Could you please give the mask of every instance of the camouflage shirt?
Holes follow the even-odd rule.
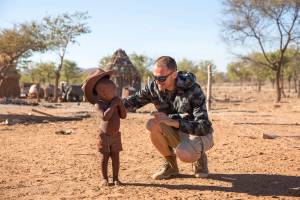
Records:
[[[201,136],[213,133],[212,125],[208,117],[205,101],[205,97],[199,84],[196,83],[196,79],[193,73],[187,72],[183,72],[179,71],[176,80],[176,86],[175,90],[171,91],[159,91],[157,85],[155,81],[151,81],[140,91],[124,100],[124,104],[126,108],[137,109],[149,103],[153,103],[158,111],[165,113],[171,118],[179,121],[179,129],[183,132],[189,134]]]

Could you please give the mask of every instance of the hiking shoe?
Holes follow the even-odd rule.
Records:
[[[171,177],[175,176],[179,174],[178,166],[177,165],[176,156],[167,156],[169,157],[165,157],[165,162],[161,170],[158,172],[154,174],[153,174],[152,178],[156,180],[167,179]]]
[[[198,178],[207,178],[209,173],[208,169],[208,165],[207,156],[205,152],[204,151],[199,159],[199,160],[194,163],[194,169],[195,177]]]

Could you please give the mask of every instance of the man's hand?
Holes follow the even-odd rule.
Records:
[[[176,127],[174,128],[179,128],[179,122],[176,120],[174,120],[168,117],[165,113],[159,112],[154,112],[150,114],[153,115],[158,122],[159,123],[163,123],[169,126]]]

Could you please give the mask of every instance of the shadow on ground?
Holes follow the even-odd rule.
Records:
[[[19,124],[26,123],[30,124],[33,123],[43,123],[61,121],[74,121],[81,120],[84,118],[89,118],[90,116],[91,115],[87,114],[79,116],[43,116],[31,115],[13,114],[0,114],[0,122],[3,121],[7,121],[8,124],[6,125],[11,125],[21,123]]]
[[[209,186],[195,185],[182,184],[178,185],[158,184],[136,183],[127,183],[124,185],[134,186],[155,187],[171,189],[182,190],[200,190],[221,191],[225,192],[246,193],[250,195],[259,196],[300,196],[300,176],[269,175],[263,174],[210,174],[209,179],[228,182],[232,182],[232,187]],[[192,178],[192,175],[182,175],[178,178]]]

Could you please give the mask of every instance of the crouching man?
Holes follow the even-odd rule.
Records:
[[[126,108],[135,109],[139,108],[149,103],[153,103],[158,111],[153,113],[151,119],[147,122],[146,127],[150,132],[150,137],[153,144],[158,151],[164,158],[165,162],[161,170],[153,175],[153,179],[166,179],[178,175],[179,172],[176,157],[185,162],[194,163],[194,176],[203,178],[208,176],[208,165],[207,157],[205,152],[213,147],[213,129],[206,110],[205,97],[200,86],[196,82],[195,76],[189,72],[185,72],[177,71],[177,65],[175,60],[168,56],[162,56],[155,61],[153,73],[154,79],[147,84],[142,90],[124,100],[124,104]]]

